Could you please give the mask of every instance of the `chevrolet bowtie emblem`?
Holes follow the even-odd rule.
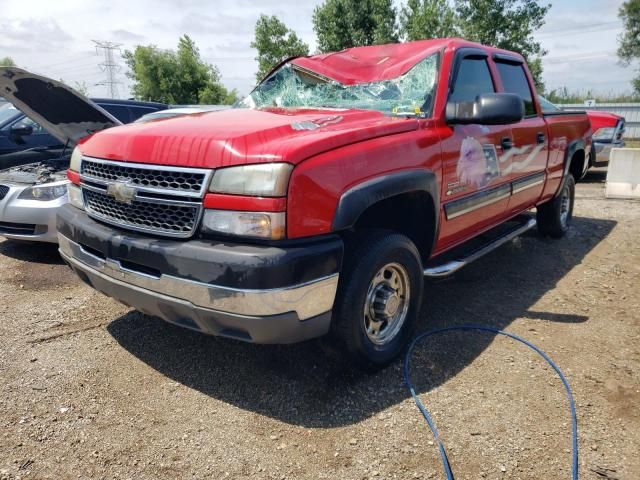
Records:
[[[130,182],[116,182],[108,185],[107,190],[107,195],[111,196],[118,202],[127,204],[131,204],[135,197],[137,192],[136,188],[130,185]]]

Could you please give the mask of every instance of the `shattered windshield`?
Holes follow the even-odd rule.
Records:
[[[348,108],[377,110],[386,114],[404,116],[409,115],[430,116],[434,96],[438,67],[438,55],[432,55],[419,62],[404,74],[394,79],[351,85],[345,85],[316,73],[289,63],[285,64],[257,87],[240,105],[251,108],[272,107]]]

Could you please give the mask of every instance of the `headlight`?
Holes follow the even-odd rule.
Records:
[[[78,147],[75,147],[72,153],[70,161],[70,169],[76,172],[80,172],[81,170],[82,157],[82,153]]]
[[[206,210],[203,217],[203,231],[207,232],[276,240],[285,238],[286,213],[282,212],[252,212],[220,210]]]
[[[612,127],[604,127],[606,128],[601,128],[596,131],[593,135],[593,141],[605,141],[609,142],[613,140],[614,134],[616,129]]]
[[[75,207],[84,210],[84,203],[81,188],[69,182],[68,186],[68,190],[69,202]]]
[[[215,171],[209,187],[210,192],[251,196],[278,197],[286,196],[289,179],[293,166],[285,163],[271,163],[269,164],[246,165],[219,169]]]
[[[36,186],[26,189],[19,195],[19,199],[27,200],[48,201],[54,200],[63,196],[67,193],[67,186],[69,182],[68,180],[63,180],[65,181]]]

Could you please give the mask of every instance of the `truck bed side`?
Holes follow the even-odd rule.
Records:
[[[547,165],[547,180],[539,204],[554,196],[558,190],[565,172],[572,173],[577,181],[584,173],[588,165],[588,160],[591,150],[591,125],[585,112],[561,112],[545,113],[544,118],[548,129],[549,147],[549,157]]]

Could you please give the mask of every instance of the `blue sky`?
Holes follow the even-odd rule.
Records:
[[[0,0],[2,42],[0,46],[0,57],[10,55],[22,66],[55,78],[62,78],[68,82],[86,82],[92,95],[106,95],[106,87],[98,85],[105,75],[98,66],[100,59],[93,47],[92,39],[117,41],[123,44],[122,49],[131,49],[137,44],[153,43],[162,48],[174,48],[180,35],[187,32],[198,44],[204,57],[219,67],[226,85],[245,93],[252,87],[256,70],[255,51],[250,48],[255,22],[260,13],[277,15],[315,49],[315,42],[311,19],[313,9],[321,0],[154,0],[94,2],[83,0],[31,0],[27,2]],[[590,89],[603,93],[629,91],[634,69],[619,66],[615,54],[617,36],[622,28],[616,14],[623,0],[555,0],[544,27],[536,35],[549,52],[544,60],[546,85],[551,88]],[[124,69],[119,73],[121,96],[129,94]]]
[[[620,66],[616,55],[617,37],[622,31],[622,22],[616,17],[623,0],[563,0],[552,2],[552,8],[547,18],[547,24],[535,35],[549,52],[543,60],[545,71],[545,80],[548,87],[557,88],[565,85],[575,89],[592,89],[603,93],[629,91],[630,82],[634,75],[634,69]]]

